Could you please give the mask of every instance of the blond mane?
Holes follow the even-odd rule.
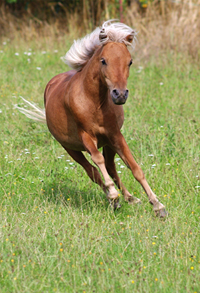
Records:
[[[102,26],[97,28],[91,33],[87,35],[81,39],[75,40],[73,44],[65,56],[60,58],[70,67],[76,70],[80,70],[84,65],[92,56],[96,48],[102,44],[105,44],[109,42],[117,42],[124,43],[128,46],[134,48],[134,45],[136,37],[136,32],[130,27],[122,23],[118,22],[114,22],[114,20],[111,20],[104,22]],[[130,35],[130,41],[125,40]]]

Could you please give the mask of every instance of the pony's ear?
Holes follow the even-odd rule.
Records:
[[[102,28],[99,34],[99,38],[100,42],[103,42],[107,40],[107,35],[104,28]]]
[[[128,35],[125,39],[125,41],[129,42],[127,43],[132,43],[132,42],[134,38],[134,31],[132,34]]]

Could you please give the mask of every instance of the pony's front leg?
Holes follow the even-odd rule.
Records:
[[[135,197],[129,193],[129,192],[123,184],[117,173],[115,165],[114,159],[116,152],[113,150],[108,146],[104,146],[103,149],[103,153],[105,160],[106,170],[107,168],[108,173],[111,177],[117,186],[122,192],[122,193],[124,196],[125,201],[131,204],[134,204],[141,203],[141,200]]]
[[[104,156],[98,151],[97,146],[97,141],[85,132],[82,132],[80,135],[84,146],[86,150],[91,156],[92,161],[98,166],[104,178],[105,182],[105,184],[104,182],[107,192],[107,198],[111,204],[114,208],[115,209],[120,207],[119,202],[119,195],[117,190],[115,189],[114,184],[110,177],[109,176],[105,166],[105,163]]]
[[[153,205],[153,208],[157,216],[164,217],[168,214],[167,213],[165,209],[165,206],[161,203],[159,201],[147,182],[147,181],[142,170],[136,162],[133,157],[125,140],[122,134],[118,133],[113,140],[113,147],[116,152],[117,152],[124,162],[131,170],[136,180],[140,183],[147,195],[150,203]]]

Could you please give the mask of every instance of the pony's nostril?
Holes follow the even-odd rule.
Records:
[[[120,94],[118,90],[117,89],[113,89],[112,94],[113,98],[118,98]]]
[[[129,89],[125,90],[124,97],[127,99],[128,98],[129,90],[127,90]]]

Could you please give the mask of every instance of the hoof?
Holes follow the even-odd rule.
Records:
[[[124,200],[130,204],[134,205],[135,204],[141,204],[141,200],[137,198],[132,196],[132,197],[127,198]]]
[[[164,218],[168,216],[168,213],[164,207],[163,209],[162,209],[155,211],[156,216],[162,218]]]
[[[109,198],[110,206],[115,210],[116,210],[120,208],[121,208],[121,206],[119,202],[119,198],[117,198],[112,200],[110,199]]]

